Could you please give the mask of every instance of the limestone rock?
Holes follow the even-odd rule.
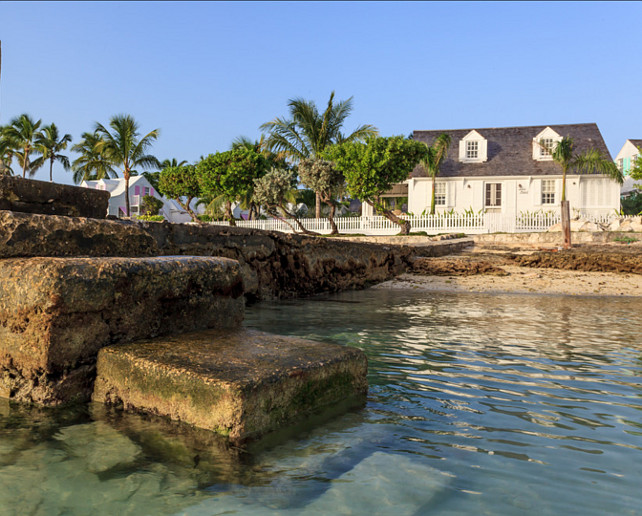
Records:
[[[324,407],[329,407],[353,399],[355,403],[362,404],[367,390],[367,360],[363,352],[358,349],[251,331],[232,331],[210,330],[176,337],[137,342],[133,344],[105,347],[99,354],[93,401],[121,404],[127,409],[142,410],[166,416],[226,435],[233,442],[244,442],[290,424]]]
[[[89,396],[96,354],[105,345],[138,339],[215,327],[224,328],[237,327],[243,319],[244,307],[242,280],[237,262],[222,258],[196,257],[163,257],[159,258],[41,258],[0,260],[0,396],[47,404],[69,401],[74,391],[81,399]]]
[[[0,176],[0,210],[10,210],[20,212],[95,218],[105,219],[107,213],[110,196],[109,192],[81,187],[9,176]]]

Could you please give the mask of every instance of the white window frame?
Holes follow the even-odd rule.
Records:
[[[554,130],[550,127],[547,127],[533,138],[533,148],[532,159],[538,161],[552,161],[552,152],[555,148],[556,144],[562,140],[562,137]]]
[[[484,208],[497,208],[502,206],[502,182],[489,182],[485,184],[484,193]],[[498,201],[499,196],[499,203]]]
[[[541,205],[555,205],[556,189],[556,181],[552,179],[543,179],[541,189]]]
[[[478,159],[479,155],[479,141],[475,140],[466,141],[466,159],[470,160],[474,160]]]
[[[540,150],[540,157],[545,159],[552,158],[552,151],[556,143],[555,138],[543,138],[540,143],[539,152]]]
[[[444,182],[435,182],[435,206],[446,206],[447,194],[447,184]]]

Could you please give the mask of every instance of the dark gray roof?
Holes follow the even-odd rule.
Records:
[[[634,146],[638,147],[638,148],[642,146],[642,139],[629,139],[629,140]]]
[[[574,152],[581,153],[591,148],[596,148],[612,161],[611,156],[596,123],[579,124],[550,125],[497,128],[478,128],[450,130],[413,131],[413,138],[431,145],[436,137],[443,133],[450,135],[451,143],[447,156],[440,168],[440,177],[514,176],[529,175],[561,175],[561,167],[553,161],[535,161],[532,156],[533,151],[532,144],[534,138],[548,126],[563,137],[571,137],[574,142]],[[461,163],[458,158],[460,140],[474,129],[487,140],[487,161],[483,163]],[[426,173],[422,167],[418,165],[411,174],[411,177],[425,177]]]

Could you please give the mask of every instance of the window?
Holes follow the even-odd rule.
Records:
[[[551,156],[552,151],[554,147],[554,139],[550,138],[543,138],[540,143],[540,157],[547,157]]]
[[[497,207],[501,206],[501,183],[487,183],[485,191],[485,207]]]
[[[479,150],[479,145],[477,141],[467,141],[466,144],[466,158],[469,159],[476,159],[478,158]]]
[[[150,193],[150,188],[148,187],[144,187],[143,190],[143,196],[148,196]]]
[[[617,168],[621,171],[623,171],[623,167],[624,167],[623,163],[623,159],[618,159],[617,162]]]
[[[446,183],[440,182],[435,184],[435,206],[446,206]]]
[[[541,204],[555,204],[555,180],[542,180],[542,197]]]

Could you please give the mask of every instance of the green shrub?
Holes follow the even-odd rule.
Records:
[[[148,221],[161,222],[165,220],[165,217],[162,215],[144,215],[144,214],[136,217],[137,220],[146,221]]]

